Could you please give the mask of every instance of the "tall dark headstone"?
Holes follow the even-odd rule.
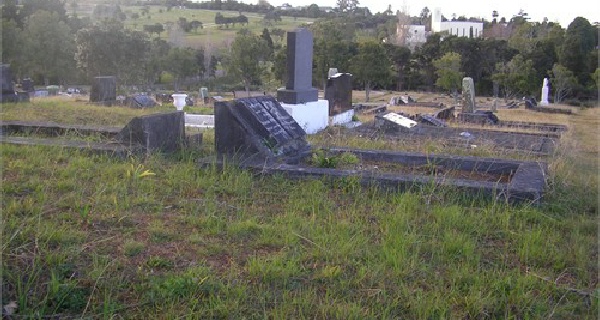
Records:
[[[348,73],[338,73],[328,78],[325,91],[325,100],[329,100],[329,116],[337,115],[352,109],[352,75]]]
[[[290,104],[299,104],[316,101],[318,100],[318,90],[312,87],[312,68],[313,46],[313,35],[309,30],[301,28],[287,33],[287,77],[286,88],[278,90],[277,95],[277,100],[283,103]]]
[[[215,148],[219,156],[236,156],[246,158],[252,157],[256,160],[296,159],[309,149],[305,132],[298,124],[274,98],[269,96],[242,98],[232,101],[215,103]]]
[[[6,64],[2,64],[0,67],[0,71],[1,75],[0,79],[1,83],[0,102],[15,102],[20,101],[15,90],[12,80],[12,73],[10,67],[10,65]]]
[[[112,102],[116,101],[116,86],[117,84],[116,77],[112,76],[102,76],[100,77],[95,77],[93,81],[90,93],[90,102]]]

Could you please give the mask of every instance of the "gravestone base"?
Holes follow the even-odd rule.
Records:
[[[352,109],[339,114],[334,115],[329,117],[329,125],[331,126],[340,125],[352,122],[352,119],[355,113],[353,109]]]
[[[326,100],[320,100],[299,104],[291,104],[281,103],[281,105],[304,130],[308,134],[314,134],[326,128],[329,123],[329,102]]]
[[[280,103],[287,104],[302,104],[310,102],[318,101],[318,90],[313,88],[303,90],[299,90],[279,89],[277,92],[277,99]]]

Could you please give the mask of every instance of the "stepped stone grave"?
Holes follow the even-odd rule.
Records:
[[[340,114],[353,109],[352,102],[352,75],[348,73],[337,73],[334,75],[329,77],[326,84],[325,95],[325,100],[329,100],[329,116]]]
[[[284,162],[304,156],[310,149],[305,137],[306,133],[298,124],[274,98],[269,96],[242,98],[232,101],[215,103],[215,147],[219,158],[226,157],[232,157],[246,160],[267,161],[283,160]]]
[[[90,93],[90,102],[97,102],[110,103],[115,102],[117,98],[116,91],[117,82],[116,77],[112,76],[103,76],[99,77],[94,77]]]

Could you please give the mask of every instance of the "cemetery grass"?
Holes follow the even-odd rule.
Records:
[[[261,178],[229,166],[222,172],[212,168],[199,170],[194,160],[212,153],[212,131],[205,131],[203,150],[122,160],[58,148],[2,145],[2,304],[21,317],[102,318],[323,318],[334,319],[447,318],[596,318],[598,313],[598,272],[597,235],[598,187],[597,174],[599,109],[591,109],[571,118],[574,129],[566,136],[560,153],[551,160],[548,195],[541,207],[524,205],[512,206],[490,200],[468,197],[431,185],[404,194],[360,187],[355,179],[344,179],[331,184],[320,181],[291,181],[278,176]]]

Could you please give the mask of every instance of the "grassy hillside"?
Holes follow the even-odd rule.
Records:
[[[600,109],[587,109],[571,116],[547,115],[546,122],[566,123],[570,128],[554,157],[547,159],[551,167],[547,195],[541,207],[511,206],[496,201],[461,198],[453,189],[438,189],[434,185],[402,193],[359,187],[354,179],[340,180],[332,184],[321,180],[291,181],[279,176],[259,177],[229,166],[222,172],[213,168],[199,169],[196,158],[213,154],[214,132],[206,129],[201,150],[123,160],[102,156],[93,156],[63,148],[2,145],[2,304],[19,318],[160,319],[492,319],[596,319],[598,314],[598,201],[598,148]],[[37,102],[33,104],[3,105],[2,118],[36,120],[57,114],[77,123],[117,125],[142,112],[116,107],[95,109],[83,103]],[[420,151],[453,152],[435,141],[430,141]],[[337,143],[368,146],[364,138],[351,138]],[[311,142],[329,141],[332,131],[310,137]],[[416,147],[387,144],[398,151]],[[522,118],[533,111],[520,110]]]
[[[285,30],[292,30],[300,25],[304,23],[311,23],[315,19],[301,18],[282,17],[282,21],[265,24],[262,15],[257,13],[243,12],[241,13],[248,17],[249,23],[244,26],[237,24],[233,26],[219,28],[214,24],[216,12],[220,12],[224,17],[233,17],[239,14],[237,11],[224,11],[181,9],[174,7],[169,11],[163,6],[151,6],[148,14],[142,15],[143,6],[121,6],[121,10],[126,13],[127,19],[125,23],[128,27],[137,30],[142,31],[144,25],[159,23],[163,24],[168,31],[168,24],[176,25],[180,17],[186,18],[189,21],[197,20],[203,23],[205,29],[201,29],[180,35],[174,35],[166,31],[161,34],[162,39],[169,39],[175,37],[183,39],[175,41],[181,46],[198,47],[225,47],[232,41],[235,36],[236,32],[242,28],[246,28],[259,35],[265,27],[270,29],[277,28]],[[81,15],[90,15],[93,9],[93,4],[82,5],[78,12]],[[132,19],[132,13],[137,13],[140,18]],[[279,41],[278,37],[273,37],[273,41]]]

